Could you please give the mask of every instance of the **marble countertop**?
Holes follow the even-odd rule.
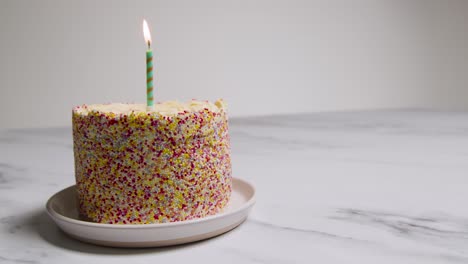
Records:
[[[468,263],[468,112],[390,111],[364,111],[308,114],[254,118],[232,119],[230,125],[232,143],[234,176],[253,182],[257,189],[257,203],[247,221],[235,230],[214,239],[187,245],[155,249],[118,249],[93,246],[73,240],[62,233],[46,215],[44,206],[47,199],[57,191],[74,184],[71,128],[56,128],[0,131],[0,263],[110,263],[361,263]]]

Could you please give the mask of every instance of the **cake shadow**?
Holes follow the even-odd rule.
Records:
[[[218,236],[208,239],[195,242],[178,245],[162,247],[146,248],[120,248],[101,246],[82,242],[69,236],[60,229],[47,214],[45,210],[40,210],[31,215],[27,224],[35,232],[46,242],[56,247],[72,251],[91,254],[114,255],[122,255],[143,254],[174,251],[177,250],[185,250],[204,245],[220,238]]]

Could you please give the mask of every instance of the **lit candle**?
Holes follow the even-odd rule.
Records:
[[[151,48],[151,37],[148,25],[146,21],[147,20],[143,20],[143,30],[145,41],[147,45],[146,58],[146,66],[147,94],[147,110],[152,110],[153,108],[154,103],[153,92],[153,54]]]

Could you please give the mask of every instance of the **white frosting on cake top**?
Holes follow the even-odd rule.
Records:
[[[105,113],[113,113],[117,115],[123,114],[138,113],[156,113],[167,116],[172,116],[185,111],[194,112],[202,110],[206,108],[210,111],[215,112],[219,112],[225,109],[225,105],[224,100],[220,99],[213,103],[206,101],[202,101],[192,100],[187,102],[171,101],[167,101],[155,104],[152,110],[148,110],[146,104],[126,104],[122,103],[100,104],[96,104],[88,105],[80,107],[75,107],[74,109],[77,113],[86,114],[95,111]]]

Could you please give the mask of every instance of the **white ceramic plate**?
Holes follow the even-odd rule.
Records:
[[[166,246],[187,243],[201,240],[213,237],[224,233],[235,228],[243,222],[247,217],[250,210],[255,202],[255,190],[253,186],[247,182],[233,177],[233,190],[230,202],[223,213],[198,219],[171,223],[131,225],[102,224],[84,221],[79,218],[77,206],[75,185],[69,187],[57,193],[50,198],[46,205],[47,212],[56,224],[66,233],[72,237],[85,242],[106,246],[119,247],[151,247]]]

